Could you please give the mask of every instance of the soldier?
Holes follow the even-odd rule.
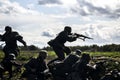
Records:
[[[106,69],[105,65],[105,61],[100,61],[96,62],[93,66],[93,70],[89,71],[89,74],[92,80],[99,80],[104,74],[105,76]]]
[[[7,58],[9,54],[10,53],[16,54],[15,55],[17,58],[19,51],[17,44],[17,41],[21,42],[26,48],[26,42],[24,41],[22,36],[18,34],[19,33],[11,30],[13,29],[9,26],[6,26],[5,29],[6,32],[2,35],[0,37],[1,37],[1,41],[5,41],[5,45],[6,44],[4,48],[3,47],[3,51],[5,54],[5,58]]]
[[[76,64],[74,63],[80,59],[80,56],[82,52],[80,49],[76,49],[74,53],[72,55],[72,53],[67,56],[63,61],[64,64],[70,66],[72,66],[74,64]]]
[[[28,78],[28,80],[33,80],[32,77],[34,78],[36,78],[42,80],[46,80],[44,78],[44,74],[43,74],[46,69],[48,69],[47,65],[46,64],[45,60],[47,56],[47,51],[43,50],[39,52],[39,54],[37,58],[32,58],[29,62],[24,65],[25,69],[26,69],[22,75],[22,77]],[[34,76],[35,77],[33,77],[33,76]]]
[[[88,80],[89,74],[90,71],[93,70],[93,67],[88,65],[90,60],[91,60],[90,55],[88,54],[84,54],[86,53],[82,54],[82,56],[80,60],[74,65],[73,66],[73,70],[70,75],[69,75],[67,79],[70,80]]]
[[[71,52],[70,48],[65,46],[64,43],[65,45],[66,41],[72,42],[76,40],[78,36],[73,36],[73,34],[71,32],[72,30],[70,26],[65,26],[64,30],[58,34],[58,35],[55,39],[48,42],[48,44],[52,47],[56,54],[58,58],[57,58],[53,60],[48,63],[49,64],[55,61],[56,60],[60,60],[61,61],[65,59],[65,56],[64,51],[68,56],[68,54],[72,53]]]
[[[17,63],[15,60],[16,58],[14,54],[12,53],[10,53],[7,58],[3,59],[3,61],[1,63],[2,68],[0,70],[1,70],[0,73],[0,77],[3,78],[3,72],[8,71],[9,73],[9,79],[12,78],[12,72],[13,74],[12,70],[12,66],[14,66],[18,68],[19,67],[21,67],[21,64]]]
[[[76,51],[72,53],[67,56],[63,61],[63,66],[64,64],[63,68],[61,68],[63,72],[68,74],[72,71],[72,67],[80,58],[81,52],[82,54],[81,50],[77,49],[78,50],[74,50]]]
[[[52,73],[54,78],[55,78],[55,80],[58,80],[59,79],[60,80],[62,78],[62,80],[64,80],[65,79],[66,80],[66,77],[69,75],[69,73],[71,73],[72,70],[72,67],[80,59],[80,55],[81,55],[81,50],[78,49],[74,52],[68,55],[67,57],[62,61],[61,62],[54,62],[54,64],[53,65],[48,65],[52,74]],[[63,79],[63,78],[65,78]],[[52,68],[51,68],[52,67]]]

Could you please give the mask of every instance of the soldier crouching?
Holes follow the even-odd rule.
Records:
[[[24,66],[26,70],[23,72],[22,77],[27,78],[27,80],[45,80],[44,74],[43,74],[46,69],[48,69],[47,65],[46,64],[45,60],[47,56],[47,51],[43,50],[41,52],[40,50],[38,57],[36,58],[32,58],[29,62],[24,65]]]

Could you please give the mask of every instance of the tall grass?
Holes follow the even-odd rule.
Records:
[[[25,61],[26,61],[33,57],[37,57],[39,51],[21,51],[19,57],[18,55],[18,60]],[[92,56],[101,56],[113,58],[118,58],[119,60],[120,56],[120,52],[85,52],[86,53],[90,54]],[[46,59],[50,60],[55,58],[56,56],[54,51],[48,51],[48,58]],[[2,58],[3,60],[4,54],[0,49],[0,61]],[[83,53],[84,53],[84,52],[83,52]]]
[[[120,57],[120,52],[90,52],[90,55],[95,56],[100,56],[111,57],[115,57],[113,58],[117,57]]]

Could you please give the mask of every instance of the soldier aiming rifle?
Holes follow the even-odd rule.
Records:
[[[65,58],[65,54],[63,53],[66,53],[66,55],[70,54],[71,52],[70,48],[66,46],[65,45],[66,42],[72,42],[77,40],[77,38],[82,39],[84,42],[85,40],[85,38],[92,39],[92,38],[79,34],[75,33],[72,33],[72,28],[69,26],[65,26],[63,31],[62,31],[57,35],[55,39],[50,40],[48,43],[53,49],[55,52],[58,58],[54,59],[49,62],[48,61],[48,65],[55,61],[59,60],[60,61],[64,60]]]

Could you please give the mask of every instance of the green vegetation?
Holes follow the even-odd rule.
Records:
[[[120,57],[120,52],[90,52],[90,55],[95,56],[102,56],[109,57],[113,58]]]
[[[73,51],[77,49],[79,49],[83,51],[97,52],[120,52],[120,44],[112,44],[99,46],[95,44],[93,45],[91,45],[87,46],[89,45],[83,46],[69,46],[71,49]],[[50,47],[44,47],[43,49],[47,50],[52,51],[52,48]]]
[[[120,61],[119,57],[120,59],[120,52],[85,52],[86,53],[87,53],[94,57],[94,56],[103,57],[115,58],[119,60]],[[18,60],[25,61],[26,61],[33,57],[37,57],[39,51],[21,51],[19,57],[18,55]],[[53,52],[55,51],[48,51],[48,60],[50,60],[56,57],[55,53]],[[2,59],[4,55],[2,51],[0,51],[0,61]],[[83,53],[84,53],[84,52],[83,52]]]
[[[103,61],[101,60],[106,60],[107,61],[106,66],[108,69],[108,70],[112,70],[115,69],[115,68],[120,70],[120,52],[84,52],[90,54],[94,62]],[[26,63],[29,59],[30,61],[30,58],[35,57],[37,57],[39,50],[35,51],[21,51],[20,55],[18,57],[18,62],[22,63],[22,64]],[[22,67],[21,70],[22,72],[18,72],[14,73],[14,77],[10,80],[20,80],[17,78],[19,78],[23,71],[24,71],[24,67]],[[56,56],[54,52],[55,51],[48,51],[48,56],[47,61],[54,59]],[[4,55],[2,51],[0,51],[0,61],[3,59]],[[7,74],[4,75],[7,76]]]

